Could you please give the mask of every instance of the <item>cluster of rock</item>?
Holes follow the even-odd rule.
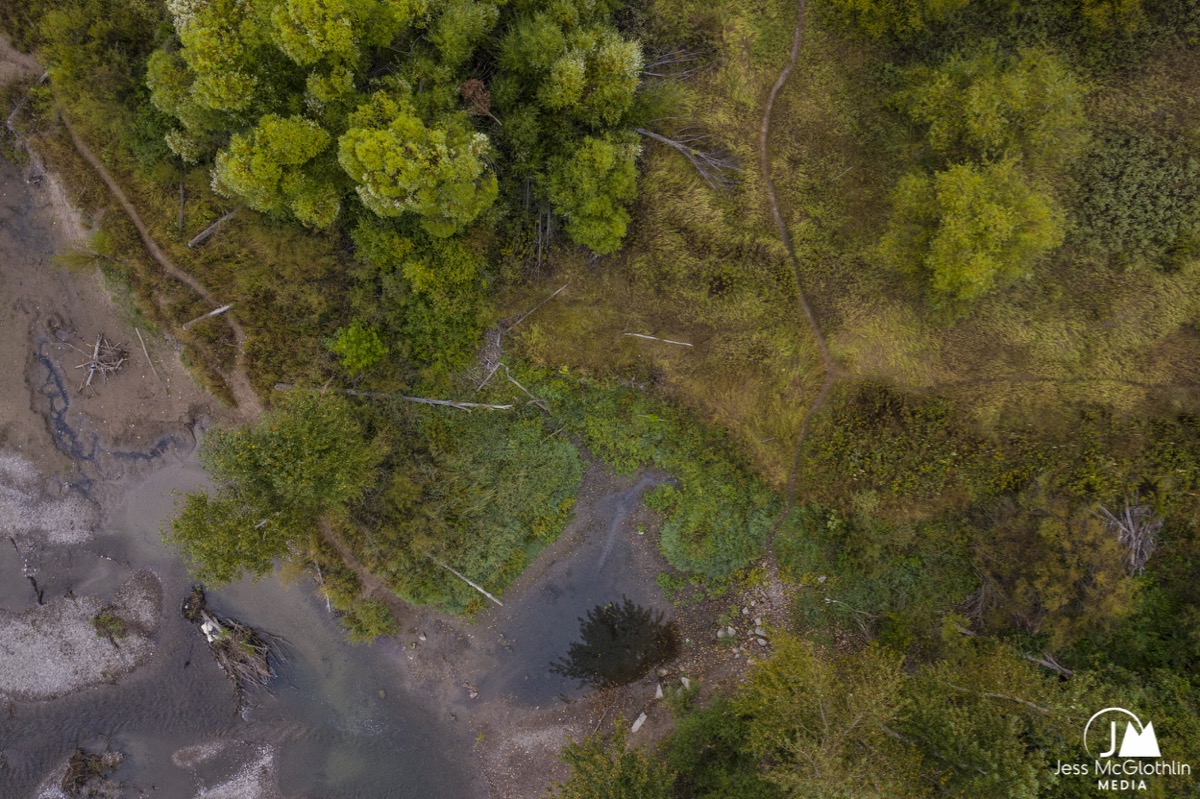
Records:
[[[716,635],[717,642],[731,642],[733,655],[738,658],[743,651],[751,651],[751,643],[763,648],[768,647],[770,642],[768,633],[763,624],[762,616],[756,616],[751,620],[752,608],[756,603],[752,602],[750,606],[743,606],[740,611],[744,622],[740,631],[737,626],[731,624],[718,628]],[[742,643],[739,643],[739,636],[742,636]]]

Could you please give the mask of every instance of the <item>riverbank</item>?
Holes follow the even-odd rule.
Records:
[[[398,604],[403,633],[367,649],[352,649],[307,580],[237,585],[209,595],[220,611],[292,641],[292,663],[281,672],[278,696],[263,699],[241,722],[229,722],[230,693],[196,636],[176,612],[189,578],[156,534],[171,514],[172,491],[199,488],[205,479],[194,460],[196,437],[207,425],[240,420],[191,380],[170,338],[147,327],[133,306],[115,302],[95,270],[72,272],[56,268],[54,254],[83,240],[90,232],[51,171],[34,185],[15,167],[0,161],[0,189],[5,201],[0,227],[0,287],[6,302],[0,366],[25,380],[5,382],[0,412],[0,511],[13,545],[0,559],[6,588],[0,595],[0,644],[18,648],[35,620],[57,612],[54,636],[24,650],[43,654],[0,662],[0,690],[23,723],[27,741],[0,740],[0,780],[13,780],[14,795],[54,795],[28,786],[52,784],[75,744],[61,737],[61,727],[94,737],[97,729],[128,754],[116,775],[139,790],[167,785],[180,796],[486,796],[492,799],[534,799],[568,772],[557,756],[564,745],[617,723],[639,724],[632,745],[652,743],[673,726],[666,697],[689,685],[710,690],[739,678],[749,658],[739,647],[714,646],[717,617],[744,601],[737,596],[675,607],[663,597],[655,578],[667,566],[656,549],[656,520],[640,500],[665,474],[619,477],[594,464],[584,480],[570,527],[507,592],[504,603],[468,621]],[[675,625],[680,646],[677,658],[629,685],[594,690],[553,669],[579,636],[582,616],[625,599]],[[99,335],[123,346],[128,358],[120,373],[86,386],[80,364]],[[128,652],[95,634],[92,620],[107,607],[141,618]],[[151,610],[128,611],[116,600],[134,574],[154,581],[158,598]],[[66,668],[35,692],[22,687],[41,657],[72,663],[89,660],[91,671]],[[134,718],[129,703],[138,694],[154,696],[144,718]],[[758,625],[745,618],[745,635]]]

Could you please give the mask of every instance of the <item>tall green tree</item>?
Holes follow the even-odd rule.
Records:
[[[566,230],[573,240],[601,254],[611,253],[619,247],[631,219],[625,206],[636,197],[636,158],[640,151],[639,143],[630,136],[609,136],[604,138],[586,137],[572,154],[551,160],[546,181],[546,193],[553,207],[566,221]]]
[[[747,718],[748,747],[760,759],[767,778],[780,787],[785,797],[824,799],[914,799],[929,795],[929,787],[919,773],[919,752],[894,729],[903,718],[904,702],[900,689],[904,676],[899,655],[873,645],[852,654],[832,655],[791,637],[776,637],[776,652],[769,661],[756,665],[741,695],[735,701],[735,711]]]
[[[356,184],[356,189],[364,205],[379,216],[386,217],[412,213],[420,217],[426,230],[434,236],[451,236],[496,200],[497,180],[485,162],[490,146],[486,136],[471,129],[463,115],[446,116],[434,127],[426,126],[413,112],[403,86],[398,96],[378,91],[350,117],[350,127],[338,142],[338,162]]]
[[[263,212],[292,216],[310,227],[329,227],[336,218],[340,207],[341,193],[337,173],[330,157],[322,158],[332,145],[329,134],[314,121],[297,116],[281,117],[272,114],[263,116],[249,132],[233,136],[228,146],[217,155],[214,170],[214,187],[219,191],[242,198],[250,207]]]

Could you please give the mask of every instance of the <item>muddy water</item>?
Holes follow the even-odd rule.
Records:
[[[204,474],[192,458],[161,467],[126,494],[109,515],[102,534],[87,545],[47,559],[42,565],[48,595],[57,595],[72,581],[76,592],[106,593],[130,568],[149,568],[162,579],[166,596],[157,654],[150,664],[116,683],[47,702],[14,703],[0,723],[0,740],[8,769],[0,772],[0,796],[29,797],[43,778],[79,745],[111,745],[129,755],[115,776],[134,788],[164,796],[192,797],[198,785],[220,783],[225,762],[191,772],[174,764],[172,757],[183,748],[219,740],[233,743],[230,761],[263,745],[275,746],[279,788],[288,797],[466,797],[476,793],[470,779],[470,745],[413,698],[406,697],[393,660],[382,651],[346,645],[337,624],[303,581],[289,586],[270,579],[209,592],[210,605],[217,611],[268,631],[287,640],[289,660],[282,668],[275,695],[251,695],[256,706],[236,717],[232,691],[194,627],[182,619],[178,607],[190,584],[181,563],[160,542],[158,528],[170,515],[174,491],[203,486]]]

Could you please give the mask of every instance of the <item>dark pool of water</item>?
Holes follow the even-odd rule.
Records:
[[[494,648],[495,665],[478,686],[481,694],[502,693],[523,704],[536,705],[579,698],[595,684],[557,666],[582,641],[581,627],[595,608],[627,599],[640,608],[669,615],[671,610],[654,581],[659,564],[648,552],[631,521],[644,493],[663,479],[663,475],[646,475],[623,490],[607,493],[576,508],[579,517],[572,530],[544,556],[552,562],[524,576],[506,595],[504,608],[491,608],[480,621],[504,637]]]

